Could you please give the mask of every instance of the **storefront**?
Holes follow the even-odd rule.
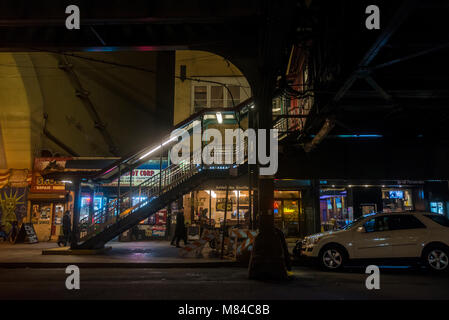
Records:
[[[301,195],[300,191],[294,190],[278,190],[274,192],[274,218],[275,226],[281,230],[288,237],[298,236],[300,231],[299,220],[300,222],[300,211]]]
[[[50,241],[57,240],[58,236],[62,233],[62,217],[67,209],[66,200],[66,194],[46,194],[30,193],[28,198],[30,207],[30,213],[31,217],[30,221],[33,225],[39,241]]]
[[[336,228],[341,227],[353,220],[352,206],[348,206],[347,196],[348,192],[347,192],[346,188],[320,188],[320,207],[321,229],[324,231],[331,230]]]
[[[39,241],[55,241],[62,232],[62,218],[66,209],[72,212],[73,204],[73,192],[71,197],[67,191],[64,183],[50,179],[43,179],[40,173],[46,168],[51,167],[59,167],[64,168],[67,159],[63,158],[36,158],[34,168],[30,191],[28,196],[29,216],[29,222],[33,223],[34,228],[36,232]]]
[[[166,207],[147,218],[143,220],[137,225],[121,234],[119,238],[120,241],[136,241],[157,240],[161,240],[166,239],[167,235],[167,231],[170,227],[167,225],[168,213]]]
[[[151,159],[131,171],[121,175],[120,180],[117,178],[110,182],[102,185],[95,188],[95,192],[87,190],[81,194],[81,199],[80,220],[89,215],[91,201],[93,201],[93,208],[94,212],[105,207],[110,201],[117,198],[118,194],[131,194],[131,204],[128,197],[125,197],[120,204],[120,211],[146,200],[147,198],[139,194],[139,185],[146,181],[152,177],[159,174],[161,168],[166,168],[168,164],[168,160],[165,158],[161,159]],[[121,241],[140,241],[158,239],[163,239],[167,237],[167,208],[165,208],[143,220],[136,226],[122,233],[117,239]]]
[[[233,187],[228,190],[228,197],[226,202],[226,191],[219,187],[213,190],[196,190],[184,196],[183,201],[186,221],[192,224],[196,224],[201,221],[217,228],[221,227],[226,219],[226,226],[234,226],[249,227],[249,221],[250,217],[249,210],[249,193],[247,189],[237,188]]]
[[[81,220],[88,217],[89,216],[89,212],[92,200],[92,196],[90,193],[82,192],[81,195],[80,219]],[[103,196],[103,192],[95,192],[93,198],[93,208],[94,212],[103,208],[107,202],[108,201],[109,201],[107,197]]]
[[[320,211],[321,231],[331,230],[342,227],[356,218],[362,215],[378,212],[402,212],[412,210],[426,210],[426,205],[424,197],[424,181],[404,181],[392,180],[374,181],[352,180],[320,180]],[[434,206],[438,211],[438,203]],[[440,210],[444,205],[440,205]]]
[[[411,189],[405,188],[382,188],[383,212],[398,212],[412,210],[414,209],[412,197],[412,193]]]
[[[257,229],[257,217],[253,217],[255,204],[250,202],[249,189],[242,184],[229,186],[227,201],[226,198],[226,186],[215,184],[208,184],[209,190],[199,189],[184,195],[183,200],[184,210],[186,222],[193,226],[197,226],[202,224],[206,224],[215,228],[222,228],[225,223],[227,227],[250,228],[253,220]],[[285,183],[281,180],[277,180],[273,206],[274,222],[275,226],[284,232],[286,237],[299,237],[301,232],[301,228],[306,229],[304,209],[302,206],[301,189],[303,185],[292,183],[292,181]],[[252,195],[254,198],[254,191]]]

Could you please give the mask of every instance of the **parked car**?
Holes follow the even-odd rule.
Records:
[[[301,244],[301,255],[317,259],[319,264],[326,270],[339,270],[350,261],[358,260],[367,262],[367,260],[407,260],[411,259],[425,263],[431,270],[439,272],[449,271],[449,220],[440,214],[421,212],[408,212],[381,213],[365,215],[355,220],[341,229],[312,235],[305,237]]]

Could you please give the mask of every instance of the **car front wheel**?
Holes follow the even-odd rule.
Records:
[[[319,261],[322,268],[329,271],[336,271],[342,269],[346,260],[346,256],[344,250],[336,246],[329,246],[322,249],[319,256]]]
[[[449,269],[449,253],[448,249],[443,247],[437,246],[429,248],[425,251],[424,256],[425,261],[427,266],[433,271],[438,272],[447,272]]]

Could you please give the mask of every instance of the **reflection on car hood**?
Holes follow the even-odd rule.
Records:
[[[331,230],[333,231],[328,231],[315,234],[310,235],[304,238],[319,238],[324,236],[338,234],[346,231],[348,230]]]

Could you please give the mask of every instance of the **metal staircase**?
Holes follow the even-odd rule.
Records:
[[[207,178],[215,178],[224,177],[228,175],[227,169],[232,166],[220,166],[220,169],[216,169],[212,166],[206,167],[189,162],[181,165],[175,165],[165,169],[160,173],[150,178],[138,186],[138,193],[134,194],[126,193],[111,201],[101,209],[95,212],[90,223],[85,219],[80,221],[80,239],[81,243],[77,248],[84,249],[90,249],[101,248],[110,240],[137,224],[144,219],[155,213],[202,183]],[[130,206],[130,200],[134,196],[138,196],[139,202]],[[121,207],[126,208],[118,214],[116,214],[117,210],[118,200],[120,200]]]
[[[232,164],[214,165],[195,164],[192,156],[188,159],[184,160],[179,164],[174,164],[164,169],[137,186],[135,191],[125,193],[107,203],[104,207],[94,212],[91,222],[88,217],[80,220],[79,249],[94,249],[101,248],[109,241],[123,232],[129,229],[179,198],[184,194],[199,186],[205,179],[224,178],[230,175],[229,170],[235,170],[235,176],[243,174],[248,166]],[[237,159],[237,154],[241,149],[233,147],[231,151],[224,149],[219,151],[219,157],[224,160],[228,153],[232,153],[233,159]],[[247,158],[246,143],[242,146],[245,163]],[[137,196],[138,202],[133,204],[131,200]],[[121,212],[118,208],[124,208]]]
[[[78,249],[93,249],[102,248],[106,243],[181,197],[184,194],[199,186],[207,179],[224,178],[230,176],[230,169],[236,171],[234,175],[238,176],[246,172],[247,165],[228,164],[224,165],[213,165],[195,164],[193,160],[193,152],[191,152],[190,158],[183,161],[179,164],[173,164],[148,179],[137,186],[133,186],[132,191],[127,192],[112,200],[90,216],[79,220]],[[157,150],[175,141],[167,136],[162,142],[148,150],[144,150],[129,157],[125,157],[118,166],[118,173],[120,177],[120,164],[125,162],[127,166],[136,165],[153,150]],[[238,120],[238,125],[246,117],[253,105],[253,101],[249,100],[235,108],[220,111],[225,120],[233,118]],[[207,110],[199,113],[177,126],[191,132],[196,121],[201,121],[201,125],[209,119],[208,115],[213,115],[215,121],[216,110]],[[219,151],[223,161],[228,153],[232,153],[233,159],[237,159],[237,153],[241,151],[234,145]],[[109,168],[105,168],[101,174],[99,181],[103,177],[110,177],[113,173],[117,174],[117,164]],[[272,127],[280,129],[286,126],[287,119],[283,118],[276,121]],[[243,150],[245,162],[247,158],[246,141]],[[133,204],[133,201],[137,196],[138,202]],[[284,135],[290,130],[285,130]]]

